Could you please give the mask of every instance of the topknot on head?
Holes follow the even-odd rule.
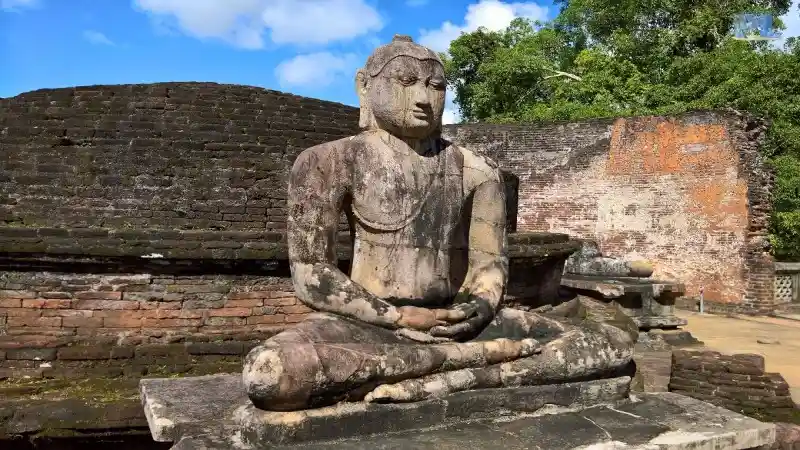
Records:
[[[379,46],[368,58],[365,67],[366,74],[373,77],[378,75],[387,64],[394,59],[400,56],[406,56],[421,60],[432,60],[442,64],[441,60],[436,52],[414,42],[410,35],[395,34],[390,43]]]

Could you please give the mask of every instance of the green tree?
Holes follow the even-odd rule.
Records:
[[[553,22],[545,24],[516,19],[505,31],[493,32],[482,29],[465,34],[453,41],[445,58],[446,71],[464,121],[523,122],[554,120],[577,120],[600,117],[679,113],[687,110],[730,107],[768,118],[772,122],[763,151],[777,170],[771,236],[775,257],[800,261],[800,75],[800,39],[790,38],[783,49],[774,48],[767,42],[754,43],[738,41],[729,36],[736,13],[767,11],[777,17],[787,13],[790,0],[723,0],[711,3],[692,0],[558,0],[562,10]]]

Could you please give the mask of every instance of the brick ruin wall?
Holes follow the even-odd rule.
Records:
[[[307,147],[357,133],[358,112],[355,108],[252,87],[203,83],[166,83],[146,85],[98,86],[40,90],[0,100],[0,262],[0,369],[42,374],[43,359],[51,372],[74,366],[57,351],[7,353],[15,349],[51,349],[77,344],[95,360],[118,346],[165,346],[148,352],[173,352],[183,342],[262,339],[304,318],[308,310],[294,298],[285,257],[286,173],[297,154]],[[447,127],[446,133],[487,153],[519,178],[519,229],[562,232],[599,238],[605,252],[627,256],[635,251],[658,262],[658,275],[706,285],[706,298],[727,302],[768,303],[771,290],[756,292],[761,275],[771,283],[768,258],[761,269],[753,263],[764,251],[753,244],[763,233],[757,219],[768,214],[766,175],[747,180],[745,168],[761,166],[754,154],[758,136],[746,136],[745,121],[714,113],[698,113],[674,119],[657,118],[524,127],[477,125]],[[648,176],[624,172],[636,162]],[[684,151],[688,162],[674,161]]]
[[[710,351],[693,351],[675,350],[672,355],[672,365],[669,386],[669,391],[692,397],[735,411],[747,414],[767,414],[773,418],[786,418],[798,415],[800,411],[791,397],[789,385],[779,373],[766,373],[764,357],[754,354],[740,354],[728,355]]]
[[[155,353],[187,355],[172,348],[180,342],[234,339],[243,343],[266,336],[303,319],[309,310],[295,299],[285,262],[272,257],[285,252],[282,242],[286,220],[286,169],[302,149],[357,133],[357,108],[252,87],[206,83],[164,83],[148,85],[95,86],[40,90],[0,100],[0,245],[0,369],[28,375],[74,370],[76,355],[93,355],[85,360],[105,360],[127,367]],[[27,352],[18,349],[53,349],[81,343],[80,352],[51,351]],[[164,346],[142,353],[108,349],[142,345]],[[204,353],[195,349],[192,359]]]
[[[602,252],[612,256],[653,261],[655,268],[653,277],[686,283],[688,297],[696,297],[702,287],[707,308],[753,312],[773,309],[774,266],[766,245],[767,223],[771,209],[770,194],[773,176],[757,153],[766,127],[759,121],[731,112],[694,112],[674,117],[648,117],[525,126],[474,124],[447,127],[446,136],[485,152],[519,177],[518,229],[557,232],[598,241]]]

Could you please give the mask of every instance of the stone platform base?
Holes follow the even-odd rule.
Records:
[[[157,442],[174,442],[175,450],[296,448],[315,449],[448,449],[495,448],[500,444],[507,450],[526,449],[749,449],[775,442],[775,427],[688,397],[668,393],[628,396],[628,377],[570,384],[464,392],[441,399],[407,404],[343,404],[328,408],[284,413],[260,411],[252,407],[244,394],[240,374],[179,379],[146,379],[141,382],[141,394],[151,432]]]

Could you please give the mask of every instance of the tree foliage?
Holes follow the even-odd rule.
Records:
[[[780,259],[800,260],[800,39],[790,37],[781,49],[767,42],[752,43],[733,39],[731,29],[735,15],[742,12],[770,12],[775,18],[788,13],[791,0],[720,0],[712,2],[693,0],[557,0],[560,14],[551,23],[534,23],[518,18],[505,30],[498,32],[481,29],[462,35],[451,43],[449,54],[444,55],[447,76],[464,121],[523,122],[657,114],[673,114],[695,109],[736,108],[767,118],[772,122],[763,151],[775,168],[774,211],[770,228],[774,255]],[[775,27],[783,25],[776,19]]]

